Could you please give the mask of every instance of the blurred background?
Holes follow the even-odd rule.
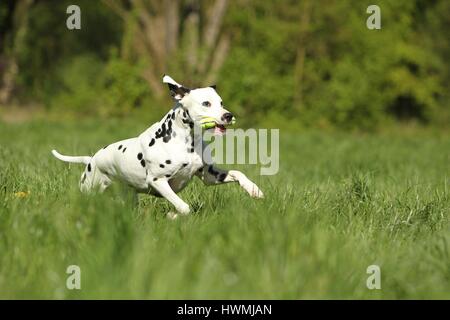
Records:
[[[370,130],[407,123],[446,128],[449,122],[449,56],[450,2],[445,0],[408,0],[376,1],[381,9],[381,30],[370,30],[366,28],[367,9],[374,1],[329,0],[325,1],[305,0],[260,1],[252,0],[76,0],[0,0],[0,114],[41,114],[71,117],[110,118],[136,115],[158,119],[170,106],[169,96],[161,82],[162,74],[169,73],[179,82],[192,87],[216,84],[228,108],[237,114],[241,125],[291,128],[308,127]],[[81,30],[68,30],[66,26],[67,8],[71,3],[81,7]]]

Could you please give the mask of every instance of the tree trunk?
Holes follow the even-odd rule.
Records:
[[[166,50],[167,54],[172,54],[177,48],[178,43],[179,23],[179,6],[180,8],[179,0],[165,0],[164,3],[165,10],[166,34]]]
[[[303,87],[302,83],[303,79],[304,69],[306,50],[306,41],[309,30],[312,7],[310,0],[305,0],[302,4],[302,12],[300,20],[299,33],[299,39],[297,51],[296,55],[296,59],[294,72],[295,90],[294,100],[294,104],[297,109],[301,109],[303,101]]]
[[[22,50],[28,29],[28,15],[29,9],[33,2],[33,0],[20,0],[16,3],[13,15],[13,24],[11,32],[11,50],[7,53],[3,59],[1,68],[3,72],[2,72],[0,80],[0,104],[7,104],[11,100],[13,93],[16,88],[16,78],[19,73],[18,56]]]
[[[101,0],[124,21],[125,34],[134,40],[125,42],[123,46],[130,46],[130,48],[122,48],[121,52],[129,60],[143,59],[148,62],[148,67],[143,72],[143,77],[147,82],[156,96],[161,96],[164,92],[161,80],[162,74],[170,72],[169,68],[177,67],[176,73],[183,78],[187,85],[192,84],[200,79],[210,82],[215,79],[225,59],[230,46],[230,36],[222,31],[223,20],[229,0],[217,0],[206,10],[201,10],[200,5],[207,5],[199,0],[146,0],[131,0],[127,1],[111,0]],[[183,21],[180,17],[185,17]]]
[[[207,68],[212,57],[212,52],[217,41],[220,31],[224,15],[226,11],[227,5],[228,0],[216,0],[215,4],[211,9],[208,15],[207,19],[207,23],[204,29],[203,42],[203,51],[202,58],[198,66],[198,70],[200,74],[204,74]]]
[[[184,25],[184,46],[180,47],[186,52],[184,52],[185,68],[185,77],[186,85],[192,85],[196,79],[197,72],[196,67],[198,65],[200,45],[199,36],[200,10],[198,0],[192,0],[188,2],[188,8],[189,12],[186,18]]]

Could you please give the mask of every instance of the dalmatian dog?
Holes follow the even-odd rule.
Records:
[[[164,116],[162,120],[154,124],[137,137],[116,142],[106,146],[92,156],[65,156],[52,149],[52,154],[62,161],[74,163],[81,163],[86,165],[80,181],[80,190],[85,193],[93,191],[102,192],[106,190],[114,180],[118,180],[132,187],[139,193],[146,193],[165,198],[174,206],[177,212],[169,212],[168,216],[175,219],[179,214],[186,215],[190,212],[190,206],[177,195],[188,183],[194,175],[198,177],[207,185],[215,185],[232,182],[236,182],[251,196],[255,198],[262,198],[263,194],[256,184],[251,181],[241,171],[220,169],[210,162],[210,155],[204,156],[205,144],[202,139],[202,125],[205,119],[212,119],[213,123],[208,130],[214,130],[214,135],[221,135],[225,133],[227,125],[234,123],[235,119],[231,113],[223,107],[222,99],[218,94],[215,86],[193,89],[189,89],[178,83],[169,76],[165,75],[162,83],[166,83],[175,102],[175,106]]]

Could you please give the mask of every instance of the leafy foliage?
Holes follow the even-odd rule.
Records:
[[[228,2],[223,29],[230,38],[230,46],[218,76],[218,88],[229,108],[242,117],[267,125],[291,122],[301,126],[311,126],[373,129],[388,122],[415,120],[423,123],[447,125],[449,116],[448,105],[449,70],[447,61],[450,53],[446,31],[449,27],[449,2],[444,0],[429,1],[417,0],[378,1],[381,11],[381,30],[366,29],[367,8],[372,2],[343,0],[317,1],[308,0],[260,1],[237,0]],[[42,0],[32,6],[28,15],[28,27],[24,43],[18,51],[19,71],[17,97],[23,101],[34,100],[58,108],[104,115],[128,114],[138,107],[160,99],[155,83],[147,81],[155,66],[173,74],[183,82],[200,85],[198,75],[189,71],[195,58],[189,55],[192,43],[184,38],[178,49],[164,66],[145,53],[146,42],[141,42],[134,36],[142,28],[137,15],[131,10],[127,19],[122,19],[105,2],[79,1],[82,12],[82,31],[67,31],[64,21],[67,1],[54,2]],[[11,20],[16,2],[7,1],[0,4],[0,15],[7,18],[2,26],[2,33],[14,40],[15,32]],[[180,28],[193,27],[201,30],[205,24],[193,25],[182,19],[190,19],[189,3],[196,4],[197,0],[181,1],[180,12],[176,13],[182,21]],[[6,56],[10,53],[6,44],[1,53]],[[201,3],[200,12],[211,10]],[[180,34],[189,35],[190,30],[181,30]],[[151,18],[150,5],[142,8],[148,11]],[[11,47],[15,41],[7,41]]]

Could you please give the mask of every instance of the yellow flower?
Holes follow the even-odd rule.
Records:
[[[24,198],[28,196],[29,196],[30,192],[31,191],[25,191],[27,192],[21,191],[19,192],[14,193],[14,196],[18,198]]]

